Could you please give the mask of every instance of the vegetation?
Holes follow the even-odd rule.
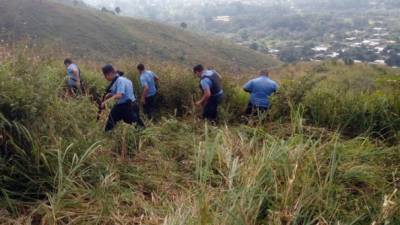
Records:
[[[64,69],[58,60],[51,58],[39,58],[20,53],[2,62],[0,69],[0,224],[9,224],[257,224],[400,224],[400,188],[399,108],[400,72],[386,68],[361,65],[345,65],[339,62],[290,65],[274,71],[272,76],[280,80],[281,88],[273,100],[273,108],[266,120],[256,118],[243,122],[237,121],[246,105],[247,95],[239,89],[246,77],[232,78],[223,74],[226,98],[219,125],[213,126],[199,121],[192,103],[198,90],[195,77],[178,66],[150,66],[161,78],[161,89],[163,117],[159,123],[148,123],[148,129],[141,131],[121,124],[113,133],[103,134],[102,123],[96,123],[96,107],[91,98],[101,93],[105,84],[96,69],[99,65],[80,62],[89,94],[75,99],[63,99]],[[130,63],[115,62],[136,83],[137,75]],[[118,156],[121,151],[127,151],[130,157],[125,161]]]
[[[289,63],[307,60],[317,60],[334,58],[359,60],[365,62],[373,62],[377,60],[388,60],[390,66],[400,66],[397,62],[399,51],[395,49],[389,53],[382,50],[394,44],[398,46],[400,30],[399,23],[400,8],[390,1],[331,0],[327,1],[317,0],[297,0],[285,1],[259,0],[250,2],[230,1],[224,1],[195,6],[190,5],[191,10],[185,9],[163,10],[174,13],[161,20],[177,24],[183,20],[191,24],[190,28],[223,36],[232,40],[242,45],[261,52],[274,54],[282,61]],[[314,49],[321,46],[327,49],[319,51]],[[224,21],[217,18],[222,16],[227,17]],[[151,11],[151,5],[145,9]]]
[[[114,11],[107,13],[110,9],[104,8],[103,12],[86,7],[74,7],[69,5],[61,4],[51,0],[34,1],[30,0],[0,1],[0,39],[3,46],[5,42],[10,45],[17,43],[22,40],[26,40],[28,46],[37,48],[39,52],[53,51],[57,47],[57,53],[62,52],[76,58],[82,58],[88,60],[97,59],[106,62],[120,58],[129,57],[136,60],[147,60],[176,63],[190,65],[201,62],[225,67],[232,70],[254,68],[276,65],[278,61],[270,57],[230,43],[222,40],[211,40],[204,37],[186,32],[181,29],[146,21],[113,15]]]
[[[277,106],[273,109],[276,118],[286,114],[286,118],[290,116],[288,106],[292,107],[301,106],[302,114],[307,123],[314,125],[326,127],[333,129],[338,129],[347,134],[355,136],[366,132],[375,136],[382,137],[387,140],[391,138],[399,139],[400,123],[400,102],[398,97],[400,89],[399,75],[398,71],[380,67],[361,65],[350,65],[345,67],[343,63],[336,61],[317,64],[313,67],[306,69],[306,76],[298,80],[289,80],[283,83],[283,90],[276,96],[275,101]]]

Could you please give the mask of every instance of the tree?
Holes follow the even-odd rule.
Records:
[[[400,67],[400,55],[396,54],[391,54],[388,59],[385,60],[385,63],[390,66],[394,67],[397,66],[395,67]]]
[[[121,13],[121,8],[120,7],[116,7],[115,10],[116,13],[119,14]]]
[[[354,64],[354,60],[350,58],[344,58],[343,60],[346,66],[347,65],[353,65]]]
[[[243,30],[241,31],[240,32],[240,36],[243,41],[248,41],[249,40],[249,36],[250,36],[247,31]]]
[[[253,43],[249,46],[250,48],[251,49],[252,49],[257,51],[259,48],[259,44],[255,42]]]
[[[183,22],[180,24],[181,28],[186,29],[188,27],[187,23]]]
[[[115,12],[111,10],[109,10],[105,7],[102,7],[101,10],[101,12],[105,13],[109,13],[115,15]]]

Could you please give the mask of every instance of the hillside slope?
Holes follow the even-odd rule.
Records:
[[[27,39],[41,47],[49,45],[58,45],[76,57],[95,58],[105,60],[113,59],[120,56],[130,56],[141,59],[149,59],[187,64],[192,64],[200,62],[217,66],[237,68],[256,68],[274,65],[277,61],[268,56],[219,40],[210,40],[202,36],[197,36],[179,29],[150,22],[121,17],[93,10],[69,6],[47,0],[13,0],[13,1],[0,1],[0,39],[8,41]]]

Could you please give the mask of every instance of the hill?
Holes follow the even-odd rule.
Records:
[[[13,42],[15,40],[28,39],[30,44],[41,48],[49,46],[57,46],[76,57],[85,58],[95,58],[107,61],[124,56],[128,56],[140,59],[174,62],[186,64],[203,63],[210,65],[236,69],[241,68],[257,68],[274,65],[278,62],[270,57],[220,40],[210,40],[203,36],[190,33],[183,30],[155,23],[118,16],[85,7],[75,7],[48,0],[13,0],[13,1],[0,1],[0,39]]]
[[[242,112],[249,96],[240,89],[242,83],[233,78],[224,79],[225,100],[221,110],[221,124],[211,125],[197,119],[193,99],[199,91],[195,78],[186,71],[174,68],[154,67],[155,71],[163,75],[160,85],[161,106],[163,117],[157,124],[146,120],[147,127],[144,131],[120,124],[113,133],[104,134],[105,115],[98,123],[96,117],[97,108],[88,95],[73,99],[62,98],[64,69],[57,60],[50,57],[45,61],[38,61],[34,58],[20,55],[0,64],[0,224],[8,225],[25,224],[144,224],[149,225],[208,224],[223,225],[300,224],[304,225],[353,224],[400,224],[400,176],[399,172],[400,156],[400,74],[397,70],[360,64],[346,65],[337,61],[285,66],[272,74],[280,79],[280,89],[274,97],[268,120],[261,118],[242,118]],[[82,62],[88,87],[94,91],[102,88],[102,77]],[[131,65],[126,77],[136,80]],[[120,156],[124,151],[129,156],[124,159]]]
[[[156,13],[159,9],[155,6],[144,6],[142,10],[146,11],[150,18],[157,19],[178,25],[183,21],[189,24],[188,28],[205,32],[209,32],[226,37],[237,43],[262,52],[268,52],[275,55],[282,61],[289,63],[307,60],[316,60],[336,58],[383,64],[384,60],[388,65],[400,67],[400,31],[399,27],[400,1],[371,1],[349,0],[331,0],[327,1],[319,0],[298,0],[291,1],[257,1],[249,1],[247,5],[240,1],[228,1],[223,3],[205,4],[196,7],[190,4],[185,7],[179,7],[175,10],[162,9],[167,15],[163,18],[157,18],[162,13]],[[138,8],[132,6],[137,14]],[[170,8],[170,3],[165,6]],[[131,9],[125,6],[126,10]]]

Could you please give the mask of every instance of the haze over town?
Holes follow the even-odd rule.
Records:
[[[86,3],[100,9],[104,8],[112,10],[117,7],[121,9],[121,15],[143,18],[157,21],[208,35],[226,38],[238,44],[266,54],[271,54],[285,62],[310,61],[338,58],[355,62],[366,62],[374,64],[385,64],[395,67],[400,66],[400,51],[399,42],[400,26],[398,22],[400,2],[392,0],[377,1],[339,0],[285,0],[281,1],[263,0],[244,0],[240,1],[228,0],[209,1],[205,0],[193,0],[189,1],[177,0],[116,0],[112,1],[94,0],[85,0]]]

